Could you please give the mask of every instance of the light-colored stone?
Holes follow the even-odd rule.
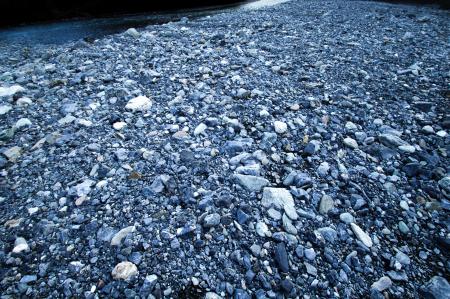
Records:
[[[113,279],[120,280],[129,280],[138,275],[139,273],[137,268],[136,265],[130,262],[126,261],[122,262],[121,262],[115,266],[112,272],[112,275]]]
[[[256,232],[259,236],[264,237],[270,237],[271,235],[271,233],[267,225],[263,222],[257,222],[256,227]]]
[[[127,126],[128,125],[124,122],[116,122],[113,124],[113,128],[116,130],[121,130]]]
[[[264,207],[269,208],[273,207],[279,210],[283,208],[285,212],[290,219],[295,220],[298,218],[297,211],[296,213],[294,201],[292,196],[288,190],[284,188],[272,188],[266,187],[263,191],[263,197],[261,203]]]
[[[372,248],[373,244],[372,240],[368,234],[362,230],[359,226],[354,223],[349,224],[351,225],[352,230],[355,234],[358,239],[366,246],[370,248],[371,246]]]
[[[287,124],[283,122],[279,121],[275,121],[274,124],[274,128],[276,133],[281,134],[285,133],[286,131],[287,133]]]
[[[349,147],[353,149],[357,149],[358,147],[358,143],[353,139],[349,137],[346,137],[344,140],[344,144],[348,147]]]
[[[334,206],[334,202],[332,198],[328,195],[323,195],[319,206],[319,213],[323,214],[327,214]]]
[[[20,253],[25,251],[29,251],[30,250],[29,246],[27,242],[24,238],[20,237],[18,237],[15,241],[13,250],[11,251],[14,253]]]
[[[374,289],[379,290],[377,291],[382,292],[387,289],[388,289],[392,286],[392,282],[390,278],[387,276],[383,276],[377,281],[372,284],[371,288]]]
[[[27,118],[21,118],[14,124],[15,128],[19,129],[24,127],[28,127],[32,125],[32,122]]]
[[[122,242],[123,239],[129,234],[135,231],[135,226],[130,226],[120,230],[120,231],[115,234],[111,240],[111,245],[114,246],[120,246]]]
[[[415,148],[414,146],[408,145],[400,145],[402,146],[398,146],[398,149],[403,152],[410,153],[414,153],[416,149]]]
[[[0,87],[0,97],[12,96],[13,95],[19,92],[25,91],[25,89],[19,85],[12,85],[14,86],[6,87]]]
[[[125,31],[125,35],[126,34],[135,38],[139,38],[140,37],[140,33],[134,28],[129,28],[129,29]]]
[[[139,96],[130,100],[129,100],[125,107],[127,110],[131,110],[133,112],[144,112],[148,110],[152,107],[152,101],[148,98],[145,96]]]
[[[269,185],[269,181],[267,179],[260,177],[249,175],[235,174],[233,177],[237,183],[246,189],[251,192],[260,192],[262,188],[268,185]]]
[[[201,123],[195,128],[194,133],[195,136],[201,135],[205,135],[205,132],[207,128],[207,125],[203,123]]]
[[[14,146],[14,147],[9,148],[4,151],[3,150],[3,155],[5,155],[8,159],[9,161],[14,162],[20,157],[22,149],[18,146]]]
[[[9,112],[12,108],[11,106],[7,105],[0,105],[0,115],[3,115]]]

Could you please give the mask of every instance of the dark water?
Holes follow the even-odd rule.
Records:
[[[13,27],[4,29],[0,29],[0,45],[16,44],[19,43],[24,45],[40,43],[41,44],[60,44],[81,39],[90,39],[99,38],[111,34],[122,32],[131,27],[138,28],[154,24],[162,24],[180,20],[183,16],[192,19],[224,12],[241,8],[244,4],[237,5],[218,6],[176,11],[150,13],[103,18],[85,19],[72,20]]]

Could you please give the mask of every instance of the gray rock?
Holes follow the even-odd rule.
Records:
[[[217,213],[207,215],[204,219],[203,226],[207,228],[216,226],[220,224],[221,216]]]
[[[359,226],[354,223],[349,224],[351,225],[352,230],[355,234],[358,239],[366,246],[370,248],[373,244],[372,240],[368,234],[362,230]]]
[[[277,209],[282,209],[286,212],[287,216],[293,220],[296,220],[298,217],[297,213],[295,209],[295,205],[292,196],[288,190],[283,188],[272,188],[266,187],[263,191],[263,197],[261,203],[263,207],[269,208],[273,207]]]
[[[384,291],[384,290],[388,289],[392,286],[392,282],[390,278],[387,276],[383,276],[377,281],[372,284],[371,288],[378,290],[380,292]]]
[[[420,292],[423,297],[427,299],[450,299],[450,286],[448,282],[444,277],[438,276],[434,276],[425,284],[420,288]]]
[[[262,188],[270,184],[268,180],[261,177],[260,177],[249,175],[236,174],[233,176],[236,182],[247,190],[251,192],[260,192]]]
[[[319,206],[319,213],[323,214],[327,214],[334,206],[334,202],[332,198],[328,195],[323,195]]]

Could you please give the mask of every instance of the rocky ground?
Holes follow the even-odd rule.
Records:
[[[450,122],[449,12],[434,8],[359,1],[294,1],[258,10],[240,10],[204,18],[148,27],[92,41],[81,41],[55,46],[2,45],[0,49],[0,282],[1,298],[35,297],[138,298],[396,298],[450,298],[449,274]]]

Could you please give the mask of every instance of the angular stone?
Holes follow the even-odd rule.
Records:
[[[29,246],[27,242],[24,238],[20,237],[18,237],[15,241],[13,250],[11,251],[14,253],[20,253],[25,251],[29,251],[30,250]]]
[[[14,162],[19,158],[21,154],[22,148],[18,146],[14,146],[10,148],[3,151],[3,155],[11,162]]]
[[[261,203],[264,207],[269,208],[273,207],[279,210],[284,209],[288,217],[292,219],[292,220],[296,220],[298,217],[295,207],[294,201],[292,196],[288,190],[284,188],[274,188],[266,187],[263,191],[263,197]]]
[[[450,299],[450,285],[447,280],[443,277],[439,276],[434,276],[424,285],[420,288],[420,293],[424,298],[431,299]]]
[[[392,282],[390,278],[387,276],[383,276],[377,281],[372,284],[371,288],[374,289],[379,290],[377,291],[381,292],[385,290],[388,289],[392,286]]]
[[[124,261],[126,262],[121,262],[115,266],[111,274],[112,274],[113,279],[120,280],[129,280],[138,275],[139,273],[137,268],[135,264],[131,263],[132,262]]]
[[[124,228],[117,232],[111,240],[111,243],[109,243],[113,246],[120,246],[123,239],[130,233],[134,232],[135,230],[135,226],[130,226],[125,228]]]
[[[358,239],[366,246],[370,248],[373,244],[372,240],[368,234],[362,230],[359,226],[354,223],[349,224],[351,225],[352,230],[355,234]]]
[[[283,122],[279,121],[275,121],[274,124],[274,128],[276,133],[281,134],[285,133],[286,131],[287,133],[287,124]]]
[[[235,174],[233,177],[237,183],[246,189],[251,192],[260,192],[262,188],[268,185],[269,185],[269,181],[267,179],[260,177],[249,175]]]
[[[357,149],[358,147],[358,143],[353,139],[349,137],[346,137],[343,142],[344,142],[345,145],[353,149]]]
[[[332,198],[329,196],[325,194],[324,196],[323,194],[319,207],[319,213],[323,214],[327,214],[334,206],[334,202]]]
[[[125,107],[127,110],[131,110],[133,112],[137,112],[139,111],[144,112],[148,110],[152,107],[152,101],[148,98],[145,96],[139,96],[130,100],[129,100]]]
[[[14,86],[6,87],[0,87],[0,97],[12,96],[13,95],[19,92],[25,91],[26,90],[22,87],[18,85],[12,85]]]
[[[289,270],[288,254],[284,243],[279,243],[275,246],[274,253],[274,258],[280,271],[286,273],[290,272],[289,271]]]
[[[405,141],[403,140],[399,137],[395,135],[386,133],[384,134],[380,134],[378,137],[379,141],[386,146],[391,147],[397,147],[405,145],[410,145]]]

